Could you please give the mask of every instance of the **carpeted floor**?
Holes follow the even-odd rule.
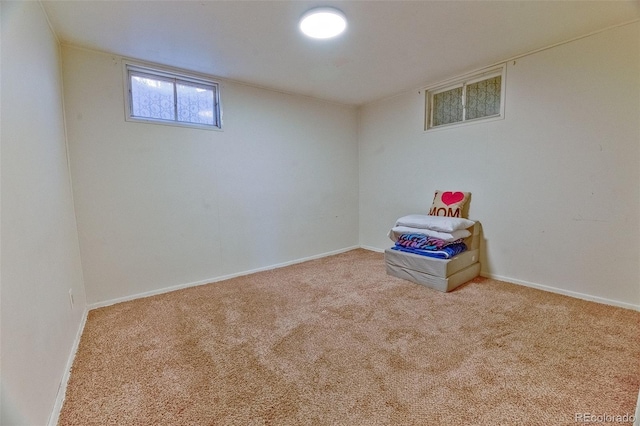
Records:
[[[502,282],[479,278],[447,294],[385,275],[383,255],[360,249],[342,254],[287,267],[90,311],[75,360],[59,425],[516,425],[574,425],[577,412],[595,415],[633,415],[640,384],[640,312],[593,303]]]

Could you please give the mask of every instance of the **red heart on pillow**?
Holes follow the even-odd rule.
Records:
[[[464,199],[464,194],[461,192],[446,192],[442,193],[441,199],[444,204],[448,206],[452,204],[458,203]]]

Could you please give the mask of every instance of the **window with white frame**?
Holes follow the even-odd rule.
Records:
[[[126,63],[126,73],[128,94],[127,111],[127,120],[213,129],[221,129],[219,93],[218,83],[214,81],[195,76]]]
[[[503,118],[504,114],[504,90],[505,64],[503,66],[469,76],[464,79],[456,80],[445,85],[427,89],[425,92],[426,96],[425,130],[490,119]]]

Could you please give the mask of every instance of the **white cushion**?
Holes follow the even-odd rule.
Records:
[[[427,229],[440,232],[450,233],[459,230],[466,229],[474,225],[475,222],[464,218],[437,216],[412,214],[397,219],[396,226],[404,226],[414,228]]]

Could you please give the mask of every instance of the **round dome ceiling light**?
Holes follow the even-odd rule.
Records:
[[[339,35],[346,29],[347,23],[345,15],[337,9],[325,7],[308,10],[301,18],[299,26],[300,30],[306,35],[313,38],[322,39],[332,38]]]

